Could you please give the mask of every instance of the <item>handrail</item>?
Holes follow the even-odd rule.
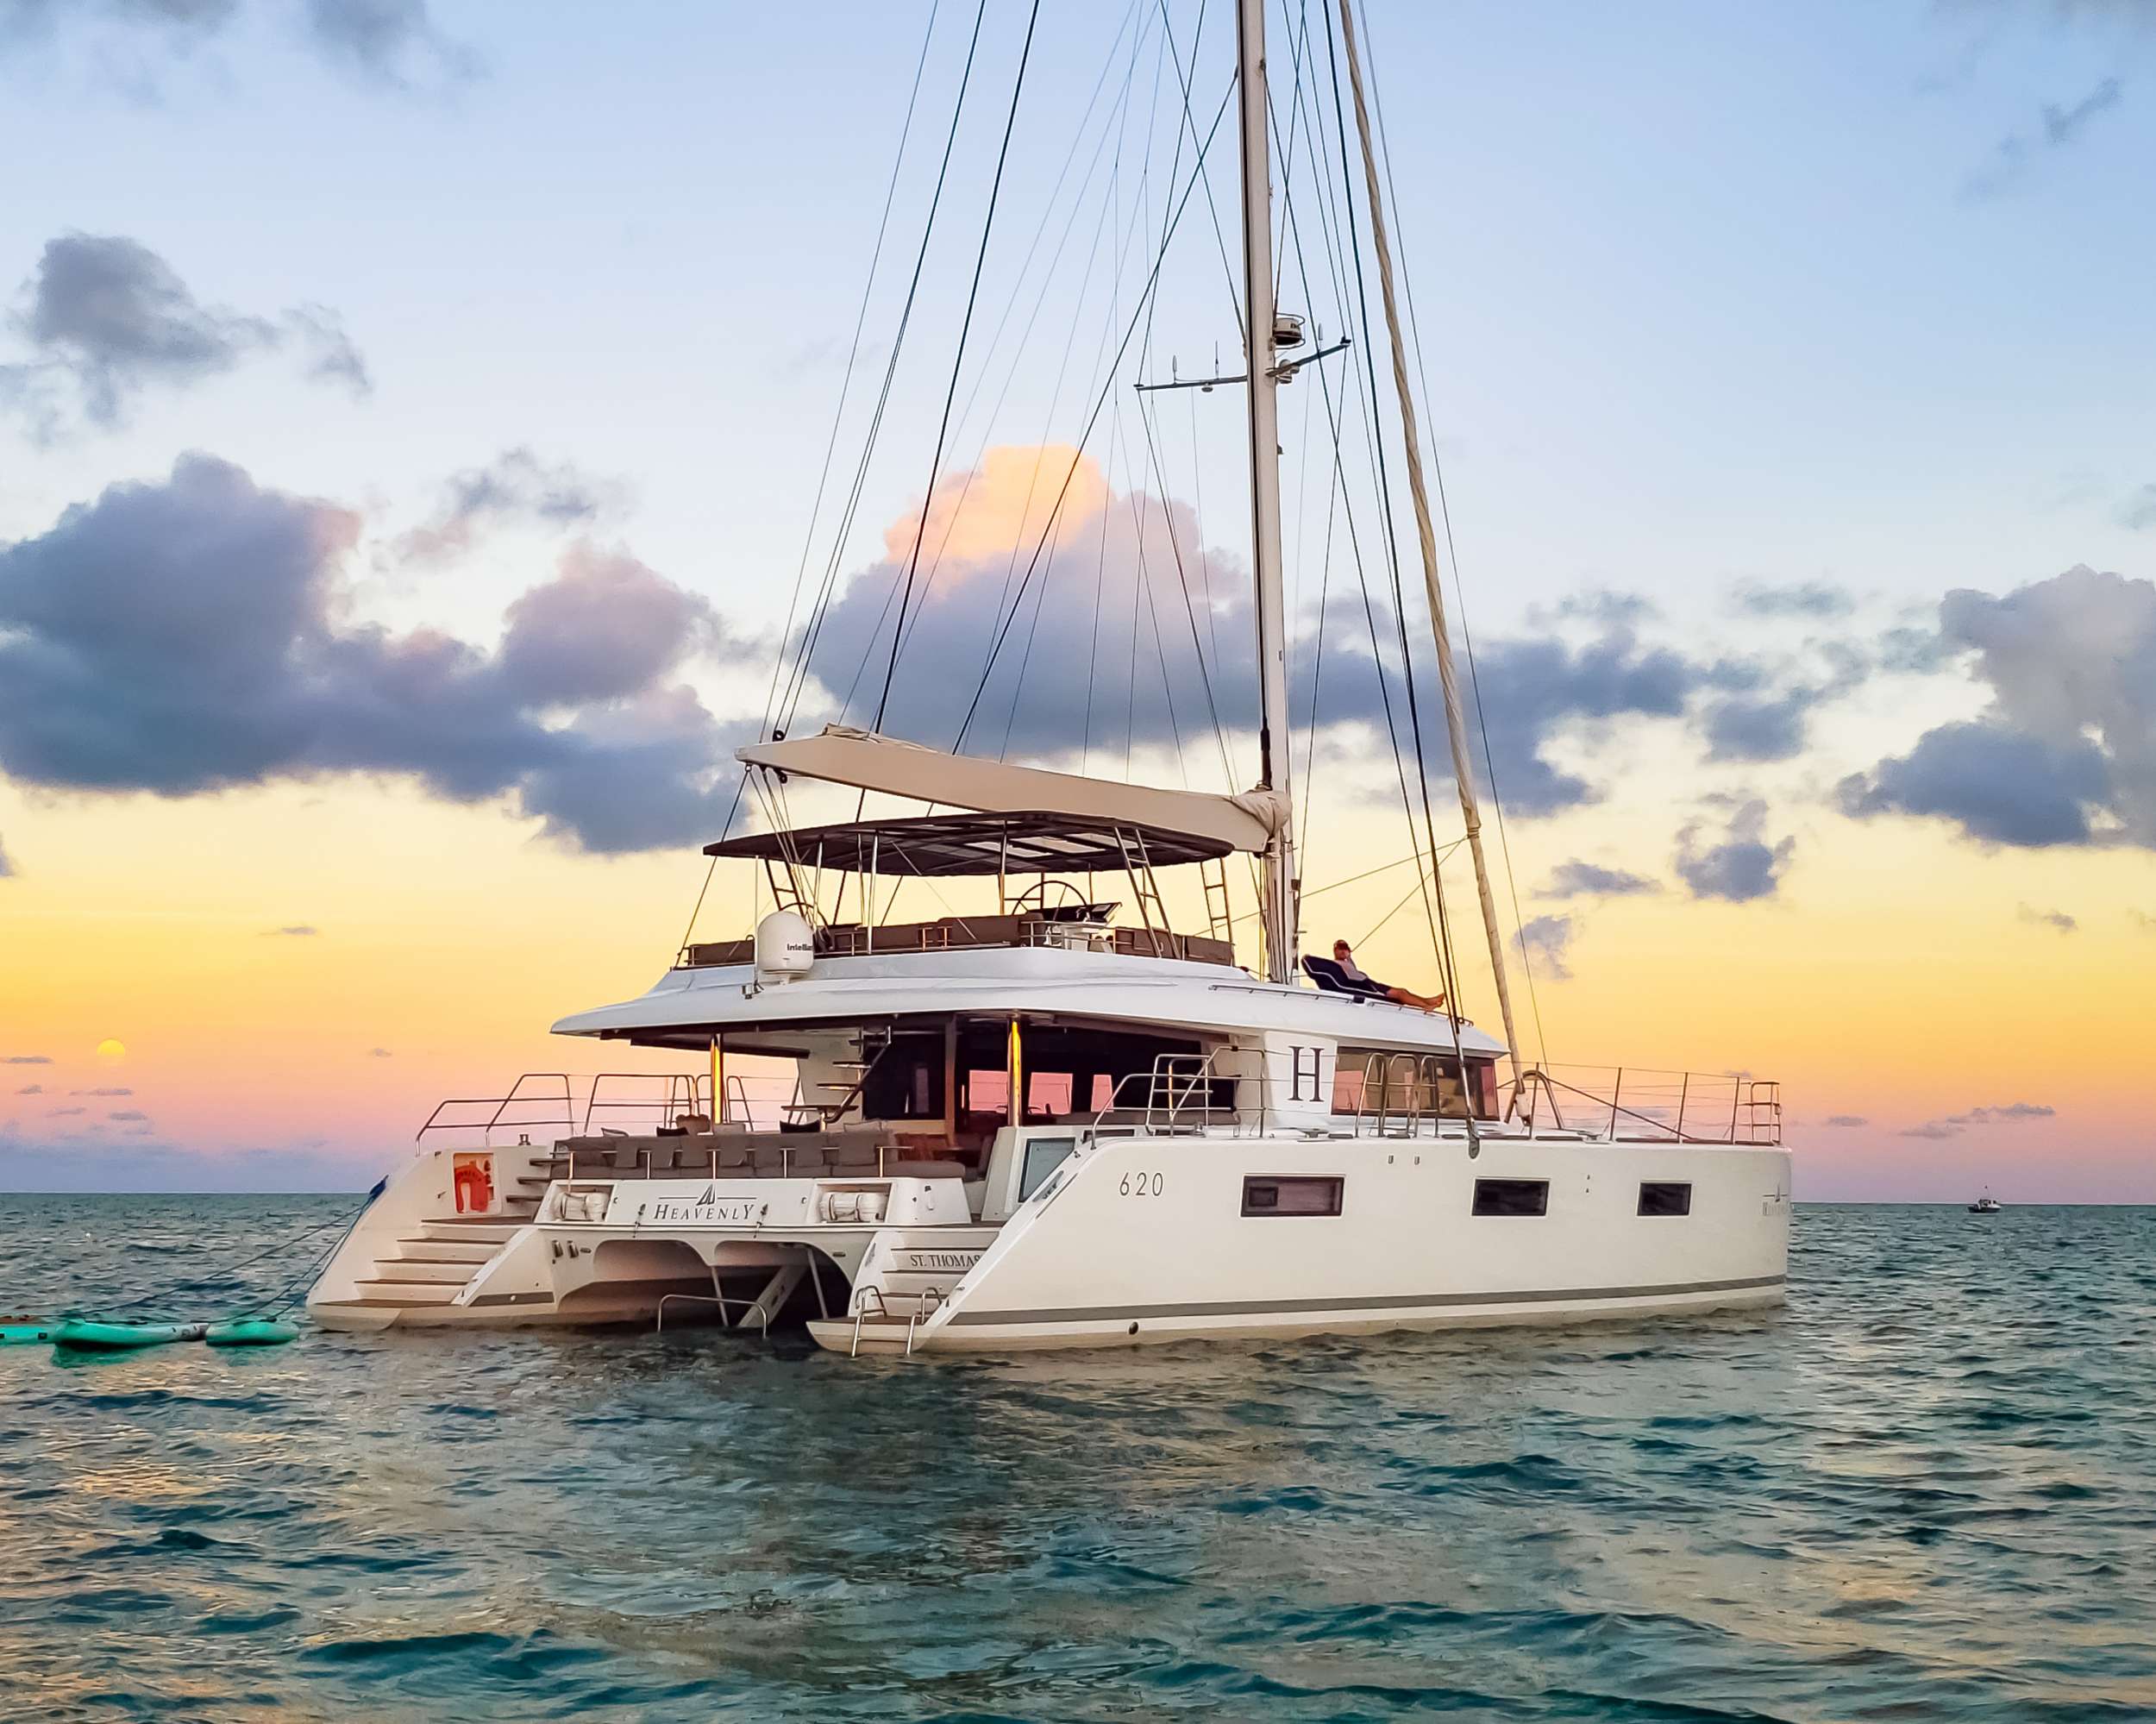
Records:
[[[852,1299],[855,1307],[855,1318],[849,1357],[857,1357],[862,1328],[868,1313],[867,1300],[872,1296],[875,1301],[880,1320],[889,1321],[889,1313],[880,1288],[871,1285],[861,1285],[855,1288]]]
[[[1633,1122],[1642,1133],[1674,1143],[1778,1144],[1782,1141],[1779,1081],[1742,1075],[1674,1072],[1644,1073],[1635,1069],[1614,1068],[1614,1079],[1607,1095],[1555,1076],[1545,1069],[1529,1067],[1522,1071],[1506,1108],[1507,1119],[1523,1119],[1532,1133],[1539,1127],[1537,1100],[1546,1100],[1557,1130],[1576,1135],[1596,1136],[1595,1128],[1566,1125],[1560,1096],[1570,1096],[1609,1114],[1598,1133],[1605,1141],[1616,1139],[1620,1122]],[[1717,1132],[1687,1128],[1686,1114],[1702,1097],[1698,1092],[1724,1081],[1731,1086],[1730,1117],[1726,1130]],[[1643,1109],[1652,1103],[1628,1106],[1622,1100],[1628,1078],[1636,1094],[1642,1077],[1664,1079],[1660,1088],[1666,1095],[1675,1079],[1676,1118],[1658,1118]]]
[[[1375,1094],[1377,1135],[1392,1135],[1395,1117],[1392,1107],[1397,1072],[1405,1062],[1404,1108],[1397,1117],[1401,1136],[1417,1136],[1426,1122],[1441,1123],[1448,1119],[1469,1119],[1470,1105],[1463,1079],[1458,1079],[1461,1113],[1447,1112],[1448,1097],[1444,1088],[1451,1056],[1446,1053],[1373,1050],[1365,1054],[1361,1091],[1353,1113],[1358,1120],[1373,1117],[1371,1100]]]
[[[1146,1128],[1171,1130],[1182,1124],[1186,1113],[1194,1113],[1198,1125],[1210,1125],[1221,1118],[1232,1123],[1241,1116],[1239,1090],[1245,1080],[1241,1075],[1219,1070],[1217,1063],[1221,1053],[1240,1050],[1219,1047],[1204,1055],[1157,1053],[1150,1070],[1125,1074],[1111,1092],[1108,1112],[1122,1110],[1125,1088],[1142,1081]],[[1212,1102],[1213,1087],[1217,1081],[1236,1084],[1238,1097],[1224,1108]]]
[[[478,1130],[489,1135],[502,1124],[502,1114],[512,1106],[552,1105],[556,1098],[550,1095],[525,1097],[522,1093],[528,1081],[549,1081],[561,1083],[562,1116],[510,1121],[511,1128],[527,1128],[536,1125],[556,1125],[573,1130],[576,1120],[568,1075],[560,1073],[525,1074],[521,1075],[505,1097],[448,1098],[438,1103],[414,1138],[421,1141],[429,1132],[442,1130]],[[486,1121],[441,1119],[444,1109],[459,1106],[492,1106],[494,1110]]]
[[[931,1318],[943,1305],[943,1295],[940,1288],[931,1287],[915,1299],[913,1309],[909,1317],[906,1351],[906,1356],[910,1357],[914,1347],[916,1328],[921,1320],[924,1303]]]
[[[438,1101],[414,1138],[419,1142],[430,1133],[454,1131],[479,1132],[491,1148],[494,1132],[558,1127],[566,1134],[591,1135],[610,1130],[599,1116],[638,1113],[651,1117],[659,1130],[670,1130],[686,1116],[710,1118],[704,1079],[688,1074],[607,1072],[585,1078],[561,1073],[527,1073],[519,1076],[505,1095],[448,1098]],[[624,1096],[606,1094],[606,1085],[643,1084],[647,1094]],[[487,1109],[484,1116],[461,1117],[460,1110]],[[744,1114],[749,1110],[745,1088],[740,1093]]]

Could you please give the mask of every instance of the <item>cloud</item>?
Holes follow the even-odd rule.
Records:
[[[362,394],[368,386],[364,365],[332,313],[318,306],[301,307],[270,319],[202,304],[164,259],[131,238],[75,232],[48,240],[24,291],[27,306],[9,321],[31,354],[24,363],[0,366],[0,405],[11,401],[29,417],[34,436],[52,436],[67,423],[63,397],[88,423],[108,429],[122,423],[135,404],[152,388],[179,389],[232,370],[250,357],[296,345],[309,359],[310,375],[341,379]]]
[[[1606,868],[1582,860],[1571,860],[1559,864],[1537,895],[1545,899],[1566,900],[1581,897],[1612,897],[1650,894],[1660,892],[1660,883],[1650,878],[1620,869]]]
[[[38,1083],[32,1083],[17,1088],[15,1093],[18,1095],[34,1095],[44,1094],[44,1087]]]
[[[71,1090],[69,1095],[79,1097],[110,1098],[131,1096],[134,1093],[131,1088],[120,1086],[105,1086]]]
[[[2120,102],[2123,87],[2119,78],[2107,75],[2078,100],[2066,106],[2046,103],[2040,110],[2040,123],[2033,134],[2012,133],[2001,139],[1988,160],[1965,178],[1963,188],[1964,196],[1976,200],[2000,196],[2023,180],[2045,157],[2075,144],[2096,116]]]
[[[147,1122],[149,1117],[145,1112],[131,1109],[109,1111],[106,1116],[108,1120],[117,1123],[137,1123]]]
[[[393,1056],[392,1051],[385,1047],[372,1047],[368,1051],[368,1057],[379,1059],[386,1059]]]
[[[454,85],[479,75],[482,64],[472,49],[443,35],[433,23],[426,0],[306,0],[300,21],[300,37],[324,63],[365,83],[410,91],[423,84]],[[242,13],[242,0],[0,0],[0,52],[16,41],[50,39],[60,24],[147,38],[174,53],[186,54],[223,33]],[[135,87],[149,86],[145,72],[135,78]],[[284,12],[286,8],[264,5],[260,9]]]
[[[1995,1123],[2010,1123],[2035,1119],[2054,1118],[2057,1111],[2050,1105],[2017,1102],[1998,1106],[1978,1106],[1961,1114],[1948,1116],[1949,1123],[1965,1125]]]
[[[1838,1129],[1856,1128],[1866,1125],[1869,1122],[1867,1117],[1851,1114],[1834,1114],[1827,1117],[1821,1123],[1826,1126]]]
[[[489,465],[460,472],[448,482],[440,510],[430,523],[405,533],[396,542],[393,554],[400,560],[427,564],[447,561],[469,550],[483,530],[496,526],[530,525],[554,530],[588,528],[620,504],[615,489],[585,476],[568,463],[543,463],[529,448],[521,446],[505,451]]]
[[[2156,933],[2156,916],[2129,906],[2127,914],[2142,931]]]
[[[309,925],[291,925],[261,931],[264,937],[317,937],[320,932],[315,926]]]
[[[1940,636],[1943,650],[1968,658],[1974,678],[1990,692],[1990,705],[1974,720],[1946,724],[1925,733],[1907,755],[1885,759],[1837,787],[1842,809],[1857,818],[1890,813],[1947,819],[1978,842],[2026,847],[2122,843],[2156,849],[2156,582],[2078,567],[2000,597],[1968,590],[1952,591],[1941,602]]]
[[[0,1064],[26,1064],[47,1065],[54,1063],[50,1056],[41,1055],[15,1055],[0,1056]]]
[[[1774,896],[1795,847],[1794,837],[1785,837],[1771,846],[1764,841],[1767,803],[1756,798],[1733,808],[1721,841],[1702,849],[1699,843],[1701,822],[1689,823],[1678,834],[1675,868],[1693,897],[1743,902]]]
[[[7,1120],[0,1120],[0,1190],[109,1192],[118,1190],[193,1193],[213,1192],[333,1191],[356,1194],[372,1182],[379,1170],[379,1146],[354,1144],[333,1147],[318,1140],[274,1145],[190,1147],[162,1137],[150,1121],[109,1126],[104,1120],[75,1122],[30,1136]]]
[[[1570,944],[1576,931],[1575,918],[1570,915],[1546,914],[1528,919],[1519,930],[1515,939],[1524,958],[1548,981],[1563,981],[1573,978],[1568,962]]]
[[[2140,530],[2156,526],[2156,481],[2142,486],[2131,496],[2121,511],[2120,523],[2130,530]]]
[[[1956,1137],[1968,1127],[2020,1124],[2029,1120],[2054,1118],[2057,1111],[2051,1105],[2024,1102],[2016,1102],[2000,1106],[1977,1106],[1900,1131],[1898,1136],[1935,1140]]]
[[[238,14],[241,0],[0,0],[0,51],[16,42],[47,38],[63,16],[69,23],[93,21],[158,32],[177,50],[185,52],[222,30]]]
[[[326,60],[367,80],[407,91],[426,81],[461,82],[479,75],[480,62],[472,49],[448,39],[435,28],[425,0],[307,0],[307,22],[312,41]]]
[[[616,618],[580,644],[545,628],[587,599],[588,567],[572,558],[555,580],[519,599],[502,654],[429,630],[402,635],[352,621],[342,567],[356,538],[356,518],[332,505],[260,487],[238,467],[189,454],[163,482],[120,484],[66,512],[47,533],[0,549],[0,766],[20,781],[53,789],[188,795],[235,787],[361,773],[408,775],[438,797],[466,803],[511,795],[553,835],[599,853],[686,843],[716,828],[732,776],[717,724],[690,690],[667,680],[693,649],[736,651],[688,630],[656,649],[636,618],[700,614],[698,602],[640,564],[609,565],[605,590]]]
[[[1820,691],[1799,687],[1770,699],[1729,698],[1713,703],[1706,709],[1703,725],[1711,761],[1764,762],[1788,760],[1802,751],[1806,742],[1806,718],[1822,697]]]
[[[1598,799],[1598,789],[1548,761],[1545,750],[1551,739],[1569,729],[1600,730],[1611,720],[1633,716],[1673,718],[1682,713],[1690,695],[1710,679],[1711,672],[1668,648],[1644,646],[1627,627],[1612,626],[1582,647],[1551,639],[1497,641],[1481,655],[1478,671],[1483,712],[1507,807],[1525,815],[1552,813]]]
[[[1632,627],[1657,620],[1662,614],[1658,605],[1645,594],[1600,588],[1561,598],[1548,611],[1536,607],[1529,612],[1531,621],[1540,622],[1544,618],[1583,620],[1600,627]]]
[[[1823,619],[1844,617],[1855,608],[1855,598],[1845,588],[1830,583],[1815,581],[1777,586],[1755,582],[1742,583],[1735,591],[1733,600],[1739,610],[1752,616],[1766,618],[1808,618]]]
[[[2025,923],[2049,927],[2062,934],[2074,932],[2078,927],[2077,918],[2058,910],[2039,910],[2027,904],[2018,906],[2017,918]]]
[[[1981,843],[2027,847],[2087,843],[2091,837],[2090,812],[2109,793],[2109,772],[2101,749],[2083,739],[2056,744],[2002,724],[1955,722],[1927,732],[1908,755],[1884,759],[1870,770],[1841,780],[1836,792],[1842,811],[1858,819],[1888,812],[1947,818]]]
[[[1109,489],[1091,461],[1053,447],[990,449],[978,471],[940,480],[925,512],[917,505],[887,530],[884,557],[852,574],[828,609],[816,636],[809,670],[829,699],[817,718],[874,718],[917,529],[924,545],[883,730],[948,748],[964,727],[968,751],[1037,757],[1178,742],[1212,755],[1213,715],[1232,736],[1253,730],[1258,702],[1247,569],[1239,555],[1205,544],[1188,505]],[[1616,719],[1681,717],[1691,695],[1724,674],[1638,636],[1632,603],[1608,596],[1565,612],[1576,632],[1484,643],[1476,656],[1481,709],[1507,812],[1539,816],[1595,800],[1601,788],[1552,759],[1553,743],[1602,739]],[[1295,727],[1372,727],[1383,741],[1388,693],[1401,752],[1412,752],[1396,620],[1386,608],[1339,595],[1294,621],[1289,699]],[[1446,755],[1427,627],[1417,623],[1407,631],[1426,755],[1435,781]],[[1042,536],[1067,474],[1070,492],[1044,544]],[[1001,643],[985,687],[979,674],[994,640]]]
[[[719,638],[718,621],[705,600],[671,584],[630,556],[577,546],[566,552],[555,580],[528,591],[510,605],[498,658],[503,678],[519,695],[535,705],[567,705],[632,698],[649,687],[691,653],[715,645]]]
[[[77,1106],[54,1108],[47,1110],[47,1117],[58,1118],[85,1115],[88,1111],[86,1107]]]

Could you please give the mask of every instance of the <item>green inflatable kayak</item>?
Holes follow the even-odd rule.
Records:
[[[210,1345],[227,1347],[284,1345],[298,1338],[298,1329],[295,1325],[280,1320],[256,1318],[232,1320],[210,1326],[204,1338]]]
[[[0,1323],[0,1345],[24,1345],[48,1342],[54,1338],[59,1324],[24,1319]]]
[[[69,1320],[54,1331],[51,1338],[59,1347],[83,1350],[120,1351],[204,1338],[207,1326],[197,1324],[106,1322],[86,1320]]]

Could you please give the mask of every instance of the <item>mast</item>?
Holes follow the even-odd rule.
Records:
[[[1238,0],[1238,32],[1249,452],[1260,696],[1260,787],[1275,792],[1282,805],[1281,825],[1266,856],[1263,915],[1269,975],[1276,983],[1293,983],[1297,974],[1297,905],[1289,750],[1277,417],[1264,19],[1265,0]]]
[[[1420,447],[1418,423],[1407,376],[1391,255],[1352,15],[1352,0],[1338,0],[1343,36],[1355,107],[1371,218],[1372,235],[1390,339],[1395,383],[1400,406],[1407,462],[1438,661],[1453,767],[1507,1044],[1517,1087],[1521,1067],[1500,926],[1482,837],[1481,824],[1441,584],[1434,532]]]

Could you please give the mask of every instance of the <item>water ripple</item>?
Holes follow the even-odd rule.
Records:
[[[1930,1719],[2049,1724],[2156,1719],[2156,1211],[2027,1210],[1980,1220],[1953,1210],[1805,1208],[1798,1219],[1793,1301],[1783,1313],[1661,1324],[924,1364],[843,1361],[782,1338],[768,1347],[714,1332],[308,1337],[277,1352],[219,1354],[197,1346],[57,1365],[41,1348],[0,1353],[0,1710],[53,1720],[991,1720],[1171,1718],[1769,1721]],[[0,1212],[0,1248],[52,1284],[53,1306],[116,1301],[180,1276],[233,1292],[275,1284],[204,1269],[335,1211],[329,1199],[16,1199]]]

